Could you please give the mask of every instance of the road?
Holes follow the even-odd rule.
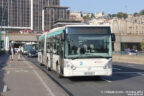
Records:
[[[113,62],[113,75],[109,77],[106,77],[104,76],[99,79],[92,77],[84,77],[68,78],[64,78],[60,79],[55,72],[48,72],[45,66],[39,66],[39,65],[36,58],[26,58],[34,64],[36,65],[44,71],[45,71],[46,74],[59,85],[71,96],[143,96],[144,94],[144,65],[135,64],[121,63]]]

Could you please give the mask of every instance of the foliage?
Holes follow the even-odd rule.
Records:
[[[118,12],[117,15],[118,18],[122,18],[126,19],[128,16],[128,14],[122,12]]]
[[[128,45],[127,44],[123,44],[124,49],[128,48]]]
[[[142,42],[141,43],[141,50],[144,51],[144,41]]]
[[[82,18],[85,20],[91,19],[90,18],[89,14],[88,13],[87,15]]]
[[[108,14],[108,16],[112,18],[115,17],[122,18],[126,19],[128,16],[128,14],[121,12],[116,13],[118,14]]]
[[[134,50],[137,50],[137,46],[135,45],[132,46]]]
[[[142,15],[144,15],[144,10],[141,10],[139,14]]]
[[[133,14],[135,17],[140,15],[140,14],[136,12]]]

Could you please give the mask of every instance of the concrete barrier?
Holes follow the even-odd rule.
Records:
[[[144,56],[136,56],[122,55],[113,55],[113,61],[116,62],[130,63],[139,64],[144,64]]]

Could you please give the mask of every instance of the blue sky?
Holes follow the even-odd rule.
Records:
[[[140,10],[144,9],[144,0],[61,0],[61,4],[62,6],[66,6],[70,7],[69,9],[73,11],[77,11],[90,12],[94,13],[96,12],[100,12],[102,11],[106,13],[106,14],[110,13],[125,12],[129,13],[130,14],[135,12],[139,12]]]

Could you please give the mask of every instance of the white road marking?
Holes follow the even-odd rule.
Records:
[[[5,73],[9,75],[10,73],[10,71],[8,71]]]
[[[50,94],[51,96],[55,96],[55,95],[52,91],[47,85],[42,78],[38,73],[38,71],[37,73],[34,69],[33,71],[42,83],[43,85],[47,90]]]
[[[4,85],[3,92],[3,93],[7,92],[7,87],[8,89],[7,85]]]
[[[118,74],[116,73],[120,74],[118,73],[123,74],[136,74],[140,73],[144,74],[144,72],[113,72],[113,74]]]
[[[119,70],[123,70],[119,68],[114,68],[112,69]]]
[[[106,79],[102,79],[105,81],[111,83],[112,81]]]
[[[55,95],[45,82],[42,78],[38,73],[37,71],[33,70],[33,71],[35,74],[39,79],[48,92],[49,92],[51,96],[55,96]],[[29,65],[27,61],[26,64],[27,64],[29,68],[33,68],[33,67],[30,63]],[[48,94],[48,96],[49,96],[49,95]]]

